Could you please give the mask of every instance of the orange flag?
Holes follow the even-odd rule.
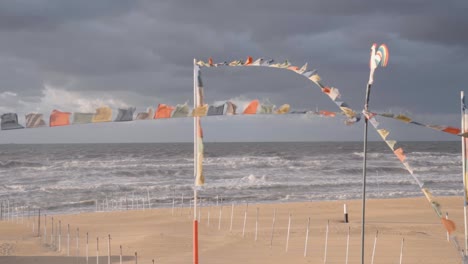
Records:
[[[154,119],[166,118],[170,118],[171,116],[172,111],[176,108],[173,107],[165,104],[159,104],[156,112],[154,116]]]
[[[404,161],[406,158],[406,154],[405,156],[403,149],[401,148],[399,148],[394,151],[394,152],[397,157],[398,157],[401,162],[405,162]]]
[[[457,135],[461,132],[460,129],[452,127],[448,127],[442,130],[442,131],[452,134]]]
[[[448,219],[442,218],[441,219],[442,223],[444,226],[446,230],[449,234],[449,235],[455,231],[456,230],[456,226],[454,222]]]
[[[70,117],[71,113],[67,112],[62,112],[57,110],[53,110],[50,116],[50,127],[59,126],[65,126],[70,124]]]
[[[335,114],[337,113],[324,110],[321,110],[320,112],[319,110],[319,114],[323,116],[331,117],[335,117],[337,115]]]
[[[256,99],[252,101],[251,101],[249,105],[246,108],[243,113],[244,114],[256,114],[259,103],[260,102]]]

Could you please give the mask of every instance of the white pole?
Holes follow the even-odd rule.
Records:
[[[221,226],[222,211],[222,207],[223,209],[222,205],[219,210],[218,226],[218,230],[220,230]]]
[[[304,253],[304,257],[308,256],[307,255],[308,244],[309,230],[310,221],[310,217],[309,216],[306,230],[305,244]]]
[[[47,241],[47,215],[44,215],[44,242],[46,245]]]
[[[173,197],[172,204],[172,216],[174,216],[174,212],[175,202],[175,197]]]
[[[290,235],[291,219],[291,213],[289,213],[288,227],[287,232],[286,244],[285,251],[288,252],[289,242]]]
[[[202,200],[204,199],[200,198],[199,200],[198,219],[199,224],[201,222],[201,218],[202,204]]]
[[[234,207],[234,205],[232,202],[231,211],[230,226],[230,232],[232,232],[233,222]]]
[[[450,236],[448,230],[446,234],[447,239],[448,243],[450,240]],[[448,219],[449,219],[448,216],[448,212],[446,212],[446,214],[445,218]]]
[[[99,264],[99,237],[97,237],[96,250],[96,264]]]
[[[374,241],[374,243],[372,255],[372,259],[371,264],[375,263],[374,262],[375,253],[376,249],[376,246],[378,234],[378,230],[377,229]]]
[[[147,193],[148,205],[148,209],[151,209],[151,201],[149,193],[149,191],[147,188]]]
[[[89,235],[87,231],[86,236],[86,263],[88,264],[89,262]]]
[[[196,179],[198,168],[198,135],[197,137],[199,126],[199,121],[200,117],[193,117],[194,127],[194,131],[193,129],[194,135],[194,167],[194,208],[193,221],[194,219],[193,228],[193,263],[198,264],[198,233],[197,210],[197,192]],[[196,72],[196,59],[194,59],[194,101],[194,110],[200,105],[200,100],[198,82],[198,72]]]
[[[467,196],[468,194],[466,193],[467,187],[467,183],[465,178],[467,174],[466,167],[467,166],[466,161],[467,157],[466,156],[466,138],[462,136],[462,175],[464,190],[464,216],[465,250],[465,255],[468,254],[468,238],[467,217]],[[461,91],[461,125],[462,133],[465,133],[467,129],[465,124],[464,93],[465,92]]]
[[[272,246],[274,235],[274,231],[276,219],[276,209],[275,207],[274,212],[272,224],[271,237],[270,244],[270,248],[272,248]]]
[[[122,245],[120,245],[120,264],[122,264]]]
[[[67,228],[67,256],[70,256],[70,226],[68,223]]]
[[[258,233],[258,221],[259,213],[259,209],[257,206],[256,211],[256,217],[255,232],[255,241],[257,241],[258,235],[257,237]]]
[[[242,235],[244,239],[245,236],[245,230],[247,217],[248,203],[247,203],[244,213],[244,217],[243,230]]]
[[[348,264],[349,249],[350,233],[350,227],[348,227],[347,239],[346,252],[346,260],[345,264]]]
[[[59,247],[59,252],[61,252],[61,238],[62,234],[61,231],[61,220],[59,220],[59,239],[58,243],[59,241],[59,245],[58,249]]]
[[[79,228],[77,228],[76,235],[76,256],[79,256]]]
[[[402,264],[403,252],[404,242],[404,238],[403,238],[401,243],[400,256],[400,262],[398,263]]]
[[[111,237],[109,233],[108,238],[108,264],[111,264],[111,245],[110,241],[111,243]]]
[[[211,206],[209,206],[208,209],[207,224],[208,228],[210,225],[210,216]]]
[[[184,194],[182,194],[181,201],[181,207],[180,216],[182,216],[182,211],[184,204]]]
[[[324,259],[324,263],[326,263],[327,259],[327,254],[328,242],[329,226],[329,219],[327,222],[326,231],[325,246]]]

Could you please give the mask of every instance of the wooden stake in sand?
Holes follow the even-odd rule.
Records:
[[[54,217],[52,217],[51,226],[51,243],[54,247],[55,246],[54,241]]]
[[[85,248],[86,254],[86,263],[88,264],[89,262],[89,236],[87,231],[86,236],[86,250]]]
[[[62,237],[61,228],[61,220],[59,220],[59,234],[58,241],[59,245],[58,246],[58,251],[61,252],[61,235]]]
[[[147,195],[148,205],[148,209],[151,209],[151,199],[150,198],[149,191],[147,188]]]
[[[448,231],[447,231],[446,235],[447,237],[447,241],[450,242],[450,235]],[[448,212],[446,212],[446,214],[445,218],[448,220],[449,219],[448,214]]]
[[[218,226],[218,230],[220,230],[221,226],[221,222],[222,212],[222,207],[223,209],[222,205],[219,210]]]
[[[378,231],[377,229],[374,241],[373,251],[372,253],[372,257],[371,264],[375,263],[374,262],[375,253],[376,249],[377,239],[378,235]]]
[[[79,228],[77,228],[76,231],[76,256],[79,256]]]
[[[348,264],[349,249],[350,233],[350,227],[348,226],[347,240],[346,249],[346,259],[345,264]]]
[[[325,246],[324,259],[324,263],[326,263],[327,259],[327,254],[328,242],[329,226],[329,219],[327,222],[326,231]]]
[[[208,208],[207,223],[208,228],[210,225],[210,216],[211,206],[209,206]]]
[[[138,261],[137,252],[135,252],[135,264],[138,264]]]
[[[110,241],[111,243],[111,237],[109,233],[108,238],[108,264],[111,264],[111,245]]]
[[[309,216],[308,221],[306,229],[305,245],[304,252],[304,257],[308,256],[307,255],[308,244],[309,232],[310,218]]]
[[[40,223],[41,215],[40,217],[41,212],[40,214],[40,209],[38,209],[38,230],[37,228],[38,231],[37,236],[40,237]]]
[[[344,204],[344,219],[345,223],[348,223],[348,215],[347,206],[348,205]]]
[[[290,232],[291,222],[291,218],[292,216],[290,212],[289,214],[289,218],[288,223],[287,234],[286,241],[285,252],[288,252],[289,242]]]
[[[119,257],[120,261],[119,263],[122,264],[122,245],[120,245],[120,259]]]
[[[70,256],[70,226],[68,223],[67,228],[67,256]]]
[[[47,242],[47,215],[44,215],[44,240],[43,238],[45,245]]]
[[[95,238],[97,239],[96,246],[96,264],[99,264],[99,237]]]
[[[398,263],[402,264],[403,252],[404,242],[404,238],[403,238],[401,243],[400,256],[400,262]]]
[[[276,219],[276,209],[275,207],[274,212],[272,224],[271,234],[270,247],[271,249],[272,247],[273,239],[274,235],[274,231]]]
[[[232,203],[231,207],[231,211],[230,226],[230,232],[232,232],[233,223],[234,207],[234,203]]]
[[[243,230],[242,235],[244,239],[245,236],[245,231],[247,216],[248,204],[247,202],[246,207],[244,213],[244,217]]]
[[[257,241],[258,235],[258,221],[259,213],[259,209],[257,206],[256,211],[256,217],[255,232],[255,241]]]

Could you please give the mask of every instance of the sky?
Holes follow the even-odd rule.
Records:
[[[357,0],[288,0],[197,0],[88,0],[74,1],[52,0],[0,0],[0,113],[16,112],[23,123],[25,113],[42,112],[47,118],[53,108],[70,112],[93,112],[98,106],[107,105],[113,108],[135,106],[139,112],[162,103],[170,104],[193,103],[193,59],[213,58],[216,63],[249,57],[288,61],[299,66],[307,62],[310,68],[317,69],[326,84],[338,88],[344,100],[357,112],[363,108],[365,89],[369,74],[369,51],[373,43],[386,43],[390,51],[389,65],[376,71],[370,99],[370,110],[406,114],[421,122],[460,127],[460,92],[468,86],[468,17],[465,12],[468,4],[465,0],[434,1],[418,0],[371,1]],[[254,99],[268,100],[278,106],[287,102],[294,109],[319,109],[337,111],[336,105],[311,82],[290,71],[264,68],[226,68],[202,68],[207,104],[228,100],[244,102]],[[363,122],[350,126],[345,126],[342,118],[325,118],[309,116],[206,117],[203,122],[205,141],[358,141],[363,139]],[[0,131],[0,143],[190,142],[193,138],[193,120],[187,119],[80,125],[65,127]],[[382,120],[396,140],[459,140],[456,136],[396,122],[391,120]],[[378,140],[377,132],[369,131],[370,140]]]

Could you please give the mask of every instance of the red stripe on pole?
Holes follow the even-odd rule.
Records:
[[[198,221],[196,220],[194,220],[193,225],[193,262],[194,264],[198,264]]]

